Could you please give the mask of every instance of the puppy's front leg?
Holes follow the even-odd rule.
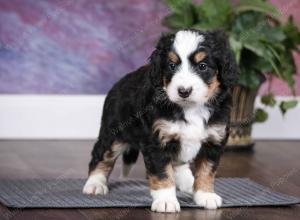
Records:
[[[151,208],[152,211],[161,212],[179,212],[180,210],[180,206],[178,201],[176,197],[176,189],[175,182],[173,174],[173,170],[171,164],[170,164],[166,166],[164,171],[163,171],[162,175],[153,174],[149,173],[149,179],[151,194],[153,201]]]
[[[172,165],[170,160],[165,157],[164,154],[160,153],[154,154],[153,152],[144,153],[144,158],[148,176],[149,178],[150,192],[153,199],[151,210],[158,212],[180,212],[180,205],[176,197],[176,189],[175,182]]]
[[[205,149],[206,147],[205,145],[202,153],[195,159],[195,171],[194,194],[194,200],[196,204],[205,208],[210,209],[216,209],[222,205],[222,198],[214,192],[214,184],[215,180],[216,170],[219,160],[221,152],[221,149],[218,149],[219,146],[207,146],[211,149]]]

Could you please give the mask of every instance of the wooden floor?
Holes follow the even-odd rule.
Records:
[[[87,173],[87,166],[93,141],[0,141],[0,178],[79,178],[86,177]],[[300,142],[289,142],[267,141],[257,143],[253,152],[226,152],[222,159],[218,175],[224,177],[248,177],[263,185],[268,186],[277,191],[293,195],[300,197]],[[12,210],[0,205],[0,219],[73,219],[85,219],[89,220],[104,219],[114,219],[119,220],[126,219],[133,220],[137,219],[147,220],[151,219],[160,220],[187,219],[234,219],[238,220],[245,219],[281,219],[300,219],[300,206],[284,207],[273,208],[269,207],[259,208],[225,208],[217,210],[189,209],[184,209],[178,214],[162,214],[150,212],[149,209],[144,209],[140,208],[134,209],[45,209],[34,209]],[[137,177],[142,178],[146,175],[144,169],[141,159],[133,170],[131,177]],[[111,176],[118,177],[120,173],[120,164],[119,160]]]

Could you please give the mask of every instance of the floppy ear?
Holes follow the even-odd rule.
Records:
[[[162,75],[162,71],[163,59],[165,59],[167,55],[167,51],[169,51],[171,46],[174,39],[174,34],[166,34],[161,36],[156,46],[156,48],[152,53],[149,59],[150,61],[150,74],[151,82],[152,82],[154,86],[160,86],[163,84]]]
[[[150,79],[152,83],[155,87],[160,86],[162,83],[161,65],[161,53],[159,49],[157,47],[152,53],[149,59],[150,63]]]
[[[238,81],[239,75],[239,69],[232,51],[231,51],[229,43],[226,35],[224,31],[218,30],[210,33],[213,35],[214,43],[213,52],[217,60],[218,70],[220,75],[221,81],[222,84],[227,87],[230,88],[236,85]]]

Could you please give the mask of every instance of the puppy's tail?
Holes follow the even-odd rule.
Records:
[[[138,158],[139,152],[140,151],[131,147],[130,147],[125,151],[124,152],[122,156],[123,162],[122,172],[121,177],[127,177],[129,174],[132,167],[136,162]]]

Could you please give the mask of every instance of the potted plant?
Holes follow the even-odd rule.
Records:
[[[172,31],[187,28],[193,28],[203,30],[223,29],[228,36],[230,45],[240,69],[240,76],[239,85],[234,88],[233,93],[233,106],[231,114],[231,127],[229,139],[227,145],[234,147],[249,147],[253,145],[253,141],[251,137],[251,130],[253,122],[263,122],[267,120],[268,116],[267,112],[263,109],[258,109],[254,110],[254,102],[259,88],[264,81],[268,81],[275,77],[287,83],[293,94],[295,94],[295,81],[293,77],[296,72],[295,63],[293,57],[293,51],[299,52],[297,47],[300,42],[300,34],[291,17],[285,23],[281,21],[281,13],[271,4],[264,0],[241,0],[237,1],[225,0],[204,0],[200,3],[195,3],[191,0],[164,0],[165,4],[169,7],[171,13],[163,19],[162,24],[167,27]],[[261,97],[261,101],[264,105],[273,107],[278,106],[283,114],[288,110],[298,105],[296,100],[283,101],[277,104],[276,99],[269,89],[269,93]]]

